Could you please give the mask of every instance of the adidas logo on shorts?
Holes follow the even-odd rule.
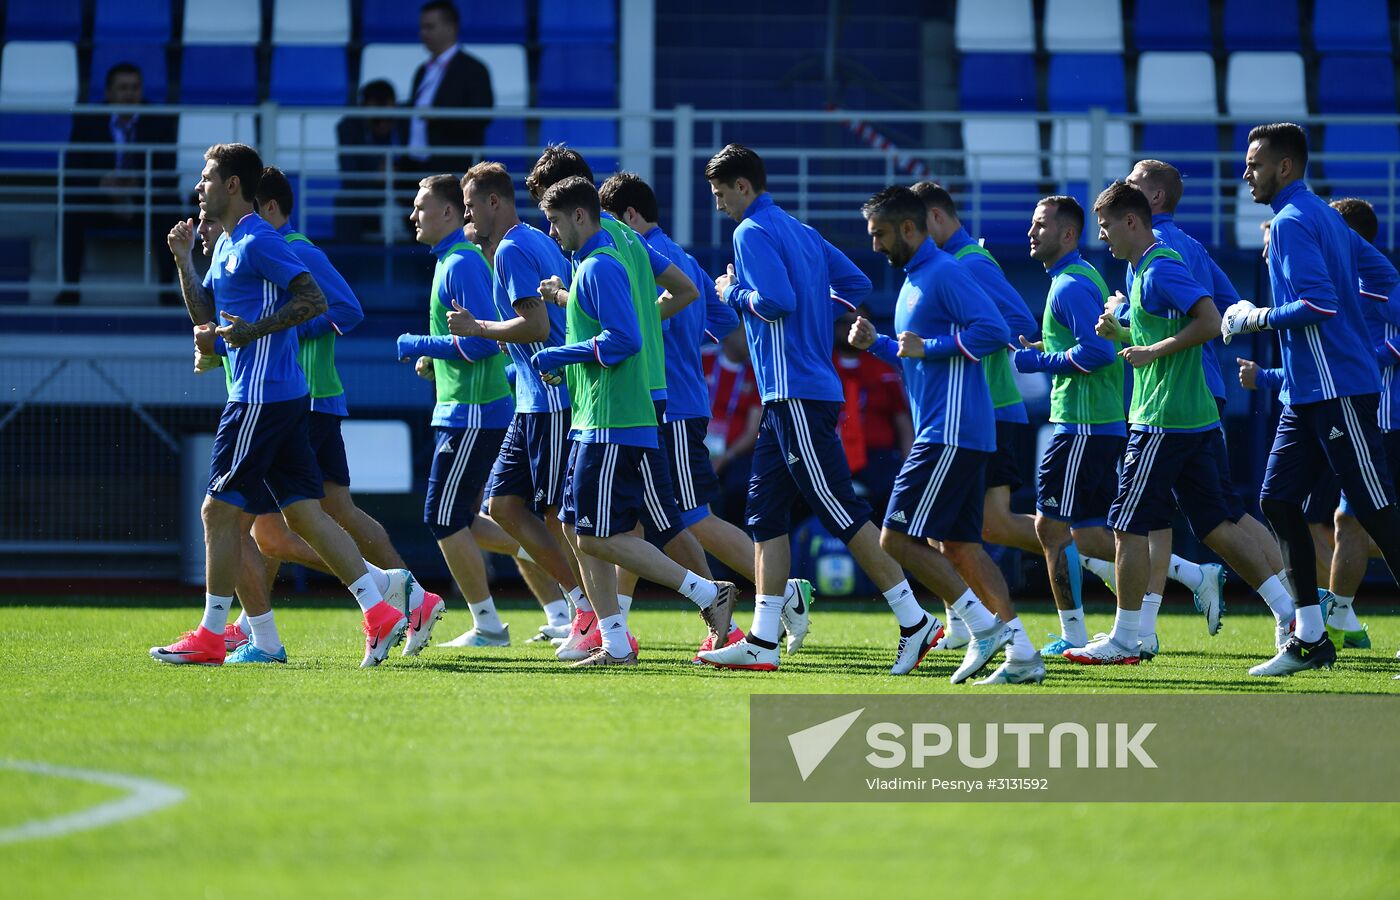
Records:
[[[799,463],[799,458],[795,454],[790,452],[787,457],[787,464],[792,465]]]
[[[1058,503],[1055,498],[1049,498],[1040,505],[1044,508],[1051,509],[1058,509]]]
[[[449,437],[443,441],[438,451],[440,453],[452,453],[454,449],[452,446],[451,437]]]
[[[1328,436],[1328,440],[1335,440],[1343,436],[1343,432],[1334,426],[1331,430]]]
[[[585,516],[577,521],[577,526],[580,527],[590,528],[593,527],[591,522],[589,518]]]
[[[543,501],[545,497],[544,490],[540,489],[535,492],[534,501],[538,503]]]
[[[888,518],[892,522],[902,524],[907,524],[907,519],[902,510],[897,510]]]

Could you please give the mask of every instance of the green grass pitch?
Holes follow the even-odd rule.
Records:
[[[911,678],[888,677],[894,639],[890,616],[816,606],[808,646],[774,674],[722,673],[687,664],[703,629],[695,614],[643,605],[632,615],[644,665],[634,670],[563,672],[546,646],[520,643],[539,624],[539,610],[507,609],[517,645],[494,651],[428,651],[361,672],[358,620],[351,609],[288,607],[278,617],[292,660],[288,667],[186,668],[158,665],[145,652],[191,626],[196,609],[18,605],[12,597],[0,610],[0,757],[153,778],[186,790],[183,803],[98,829],[0,846],[0,894],[9,897],[682,897],[847,897],[890,889],[915,896],[1008,896],[1283,897],[1301,890],[1352,897],[1394,896],[1400,852],[1400,814],[1385,804],[751,804],[748,799],[748,696],[752,693],[976,692],[994,689],[947,684],[954,658],[932,654]],[[1366,611],[1375,649],[1344,652],[1337,670],[1266,682],[1248,678],[1245,668],[1267,655],[1272,623],[1261,615],[1228,617],[1222,635],[1209,639],[1198,616],[1163,615],[1164,656],[1141,667],[1082,668],[1052,660],[1048,683],[1015,691],[1398,692],[1400,618]],[[0,829],[89,807],[119,795],[110,788],[0,769]],[[1276,767],[1280,796],[1286,796],[1291,767],[1260,747],[1259,765]],[[459,602],[438,627],[441,640],[468,626]],[[1035,638],[1052,629],[1049,610],[1022,617]],[[1090,609],[1090,629],[1109,625],[1107,606]]]

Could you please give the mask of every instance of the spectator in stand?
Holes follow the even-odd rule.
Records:
[[[100,228],[109,233],[114,229],[128,229],[135,235],[142,235],[146,201],[146,152],[136,145],[175,144],[176,132],[174,117],[119,113],[80,116],[75,119],[71,140],[73,144],[114,145],[110,148],[75,150],[68,155],[69,183],[76,189],[67,196],[70,203],[101,206],[70,211],[64,216],[64,280],[74,284],[81,280],[89,229]],[[145,103],[142,71],[131,62],[119,62],[107,70],[103,102],[115,105],[139,105]],[[169,173],[175,169],[174,152],[164,151],[152,154],[149,201],[154,204],[174,202]],[[173,261],[168,252],[159,252],[165,247],[165,229],[152,229],[149,250],[153,255],[162,284],[173,284]],[[77,290],[68,290],[59,295],[57,303],[70,304],[78,302]],[[157,214],[152,221],[165,222],[165,217]],[[173,292],[168,301],[177,302]]]
[[[876,517],[882,517],[892,491],[894,480],[913,441],[912,421],[899,372],[875,356],[852,348],[847,338],[855,313],[836,320],[833,362],[842,384],[846,404],[837,427],[856,486],[862,490]],[[863,306],[857,312],[869,320],[872,316],[870,310]]]
[[[729,334],[721,346],[706,346],[701,354],[711,401],[711,415],[706,440],[720,485],[720,495],[712,504],[712,511],[743,528],[754,443],[758,436],[762,407],[749,357],[745,331],[740,327]]]
[[[403,166],[402,149],[398,152],[358,153],[340,152],[339,169],[346,174],[344,206],[362,209],[380,205],[368,192],[385,193],[384,176],[387,167],[390,172]],[[401,118],[345,116],[337,125],[337,141],[340,148],[407,148],[409,121]],[[383,215],[342,215],[337,218],[342,239],[352,240],[384,232]],[[360,89],[360,106],[367,108],[393,108],[398,102],[390,81],[379,79],[367,83]],[[389,197],[400,197],[407,181],[400,179],[389,189]],[[402,219],[392,201],[388,207],[395,223]]]
[[[452,0],[431,0],[420,9],[420,40],[433,56],[415,70],[410,104],[416,108],[484,108],[495,105],[489,71],[481,61],[459,47],[459,13]],[[410,121],[409,136],[410,160],[414,171],[463,173],[473,164],[472,156],[464,152],[432,153],[432,147],[482,146],[489,119],[444,118],[426,118],[419,116]]]

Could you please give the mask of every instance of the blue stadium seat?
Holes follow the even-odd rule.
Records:
[[[1396,112],[1396,94],[1394,78],[1394,62],[1392,56],[1376,54],[1331,54],[1322,56],[1317,69],[1317,96],[1319,113],[1376,113],[1392,115]]]
[[[131,62],[141,69],[146,103],[165,103],[168,95],[167,58],[164,43],[120,42],[96,44],[93,50],[88,97],[88,102],[99,103],[104,101],[106,73],[116,63]]]
[[[1226,0],[1223,21],[1224,43],[1226,51],[1245,50],[1301,50],[1298,0]]]
[[[1389,154],[1393,156],[1400,152],[1400,131],[1393,125],[1347,124],[1334,124],[1326,127],[1323,136],[1323,153]],[[1326,161],[1324,168],[1326,180],[1333,183],[1333,194],[1338,196],[1355,195],[1370,199],[1377,199],[1389,193],[1386,186],[1390,164],[1386,159],[1368,160]]]
[[[1211,181],[1215,174],[1212,162],[1207,159],[1192,159],[1182,155],[1194,153],[1216,153],[1219,149],[1217,126],[1192,123],[1152,123],[1143,125],[1139,142],[1139,157],[1157,159],[1170,163],[1180,171],[1185,182],[1185,191],[1177,211],[1178,223],[1182,229],[1197,239],[1208,243],[1212,241],[1208,221],[1196,221],[1198,217],[1207,217],[1211,214],[1216,187]]]
[[[1391,53],[1391,28],[1386,0],[1316,0],[1312,26],[1313,44],[1318,52]]]
[[[607,108],[617,104],[617,56],[615,47],[610,44],[584,45],[575,44],[567,46],[546,46],[540,54],[539,75],[536,90],[536,105],[544,107]]]
[[[93,40],[96,44],[109,41],[165,42],[170,40],[172,24],[170,0],[96,0],[94,17]]]
[[[417,5],[405,4],[397,0],[362,0],[361,13],[361,41],[365,43],[380,42],[419,42]]]
[[[1036,111],[1038,104],[1034,58],[1028,54],[1006,53],[964,54],[961,63],[959,81],[960,107],[966,111]]]
[[[525,0],[456,0],[462,15],[461,41],[471,43],[525,43],[529,40],[528,29],[529,18]]]
[[[1214,45],[1209,0],[1175,0],[1171,3],[1149,2],[1136,2],[1133,34],[1135,47],[1140,51],[1158,50],[1169,51],[1212,50]]]
[[[348,68],[345,48],[340,46],[277,46],[273,50],[269,88],[269,99],[282,103],[306,105],[343,106],[349,103]]]
[[[1048,83],[1048,106],[1051,111],[1084,111],[1101,106],[1111,112],[1126,112],[1126,84],[1123,59],[1120,54],[1102,53],[1098,54],[1055,54],[1050,59]]]
[[[198,45],[185,47],[183,55],[180,102],[188,104],[212,104],[239,105],[254,104],[259,101],[255,46]]]
[[[581,3],[576,0],[540,0],[538,14],[539,42],[544,45],[563,43],[614,43],[619,35],[615,0],[606,0],[596,3]]]
[[[540,144],[563,143],[581,150],[589,161],[590,167],[600,180],[618,169],[618,156],[606,155],[590,148],[617,146],[619,138],[615,120],[544,119],[540,121],[539,140]]]
[[[9,0],[5,15],[5,36],[7,41],[21,40],[28,41],[79,41],[82,37],[82,9],[81,0]]]

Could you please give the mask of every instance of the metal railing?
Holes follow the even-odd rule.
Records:
[[[706,159],[731,138],[752,143],[765,158],[775,199],[818,228],[851,228],[863,200],[890,183],[913,180],[912,161],[955,192],[972,233],[1018,228],[1044,193],[1072,193],[1088,200],[1142,154],[1132,129],[1160,119],[1094,110],[1086,113],[828,112],[701,110],[682,105],[674,109],[631,114],[616,110],[538,109],[434,110],[434,118],[490,118],[521,121],[527,141],[515,146],[432,148],[435,155],[508,160],[526,210],[522,168],[535,160],[546,121],[593,121],[618,125],[641,120],[654,137],[646,146],[577,146],[594,161],[615,160],[652,178],[670,204],[662,216],[681,244],[721,247],[726,224],[710,208],[702,172]],[[302,230],[327,238],[385,246],[408,241],[405,221],[420,165],[404,146],[339,146],[335,126],[343,117],[402,121],[418,114],[406,108],[294,108],[268,103],[255,107],[165,106],[0,106],[0,115],[101,115],[138,111],[145,116],[221,116],[229,123],[228,134],[204,134],[198,143],[124,145],[123,152],[138,155],[141,164],[126,171],[134,180],[121,204],[132,240],[140,242],[141,264],[123,278],[83,277],[83,291],[112,292],[161,287],[158,272],[166,223],[193,214],[193,190],[205,146],[215,138],[244,140],[257,146],[268,164],[282,166],[292,177],[297,199],[292,221]],[[0,292],[72,290],[77,285],[64,279],[65,225],[75,215],[100,219],[84,227],[112,226],[113,192],[93,187],[103,173],[73,164],[86,153],[119,149],[115,144],[35,143],[0,134],[0,237],[16,235],[53,246],[48,262],[21,278],[0,279]],[[1268,217],[1267,209],[1238,199],[1243,152],[1170,153],[1178,166],[1200,165],[1207,173],[1190,179],[1178,218],[1217,246],[1229,246],[1239,217],[1250,223]],[[1343,152],[1330,148],[1313,154],[1313,182],[1334,195],[1357,193],[1377,203],[1383,244],[1395,247],[1400,154]],[[1017,122],[1025,146],[998,151],[920,146],[923,130]],[[792,147],[760,139],[776,126],[826,126],[844,132],[854,117],[886,133],[895,143],[865,147],[846,137]],[[1362,123],[1400,128],[1400,116],[1291,117],[1305,126]],[[1235,126],[1257,124],[1257,118],[1172,116],[1171,123]],[[19,153],[49,155],[40,165],[8,165]],[[1362,177],[1330,177],[1357,163],[1376,167]],[[611,166],[598,165],[594,172],[601,180]],[[368,172],[352,168],[361,159]]]

